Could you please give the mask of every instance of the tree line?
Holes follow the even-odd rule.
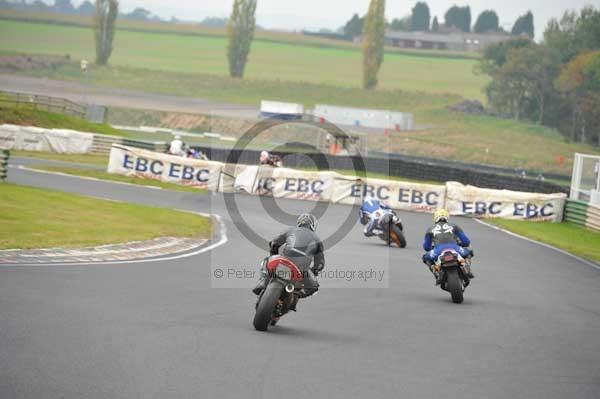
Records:
[[[49,4],[41,0],[36,0],[31,2],[21,1],[17,1],[0,0],[0,9],[12,9],[21,11],[36,12],[43,12],[93,17],[96,13],[96,6],[93,1],[87,0],[83,2],[78,6],[74,5],[71,0],[54,0],[54,4]],[[145,8],[139,7],[128,13],[122,13],[118,15],[122,18],[135,20],[152,21],[162,21],[160,18]]]
[[[490,76],[492,80],[486,88],[486,94],[490,105],[498,114],[518,120],[529,120],[557,129],[568,139],[600,146],[600,10],[587,5],[580,12],[568,11],[559,19],[553,19],[547,24],[542,42],[538,44],[529,40],[519,38],[488,46],[485,50],[477,70]]]
[[[446,28],[446,30],[455,29],[465,32],[485,33],[490,32],[495,32],[506,33],[499,24],[499,17],[495,10],[484,10],[478,16],[474,24],[472,26],[471,10],[469,6],[460,7],[455,5],[449,8],[444,15],[444,20],[442,25],[437,16],[431,17],[430,9],[426,2],[418,1],[411,10],[411,14],[401,18],[395,18],[388,25],[388,29],[396,31],[423,31],[440,32],[441,28]],[[534,38],[534,21],[532,11],[528,11],[516,20],[511,30],[510,34],[518,36],[524,34],[531,38]],[[346,37],[350,40],[362,35],[365,17],[361,17],[357,14],[354,14],[341,30]]]

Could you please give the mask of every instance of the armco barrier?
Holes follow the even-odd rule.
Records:
[[[0,180],[4,181],[7,177],[8,167],[8,162],[10,155],[10,154],[9,150],[0,150]]]
[[[568,188],[548,182],[496,174],[490,172],[467,169],[459,167],[443,166],[434,163],[403,159],[363,157],[363,160],[367,171],[370,172],[419,180],[432,181],[443,183],[447,181],[454,181],[483,188],[504,189],[516,191],[546,193],[568,192]],[[317,167],[321,169],[340,170],[353,170],[353,157],[326,155],[315,157],[317,164],[305,154],[280,152],[274,152],[284,159],[284,166],[292,168],[312,168]],[[257,164],[259,159],[260,151],[246,150],[233,150],[195,145],[212,160],[226,163],[232,151],[239,164]]]
[[[132,147],[144,149],[159,152],[166,152],[168,148],[168,144],[164,142],[152,142],[137,140],[114,136],[95,134],[94,136],[92,148],[91,152],[95,154],[103,154],[101,155],[109,154],[113,144],[120,144]]]
[[[567,200],[564,215],[564,220],[578,225],[587,227],[596,230],[600,230],[600,207],[594,206],[582,201]]]

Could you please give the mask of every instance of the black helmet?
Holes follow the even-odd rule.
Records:
[[[308,228],[314,232],[315,230],[316,232],[317,221],[316,217],[311,214],[307,213],[300,215],[297,220],[297,226],[300,227],[304,227]]]

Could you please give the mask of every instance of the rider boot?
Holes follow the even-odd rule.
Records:
[[[268,257],[262,261],[260,271],[260,279],[257,285],[252,291],[255,295],[260,295],[266,288],[268,282],[266,265],[268,261]]]
[[[266,289],[267,283],[267,279],[265,278],[261,278],[261,279],[257,285],[252,291],[255,295],[259,295]]]
[[[440,280],[441,275],[435,270],[435,266],[433,262],[429,259],[429,258],[426,253],[422,258],[423,262],[426,264],[430,271],[434,276],[436,280],[436,285],[439,285],[441,281]]]
[[[471,270],[471,257],[467,257],[465,260],[463,267],[464,269],[465,274],[469,279],[473,279],[474,277],[474,276]]]

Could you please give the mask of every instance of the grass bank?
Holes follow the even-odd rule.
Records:
[[[16,249],[61,247],[66,248],[90,246],[150,239],[167,236],[176,237],[196,237],[209,238],[213,232],[210,218],[192,215],[188,213],[153,207],[129,204],[52,191],[4,183],[0,185],[0,226],[0,249]]]
[[[68,129],[86,132],[117,136],[128,136],[127,134],[106,124],[100,124],[92,123],[84,119],[74,116],[51,112],[35,108],[35,106],[27,104],[13,104],[5,102],[0,102],[0,124],[11,124],[25,126],[33,126],[50,129],[55,128]]]
[[[489,219],[485,221],[523,236],[555,246],[578,256],[600,262],[600,232],[596,231],[567,222],[563,223],[537,222],[519,221],[500,219]]]

